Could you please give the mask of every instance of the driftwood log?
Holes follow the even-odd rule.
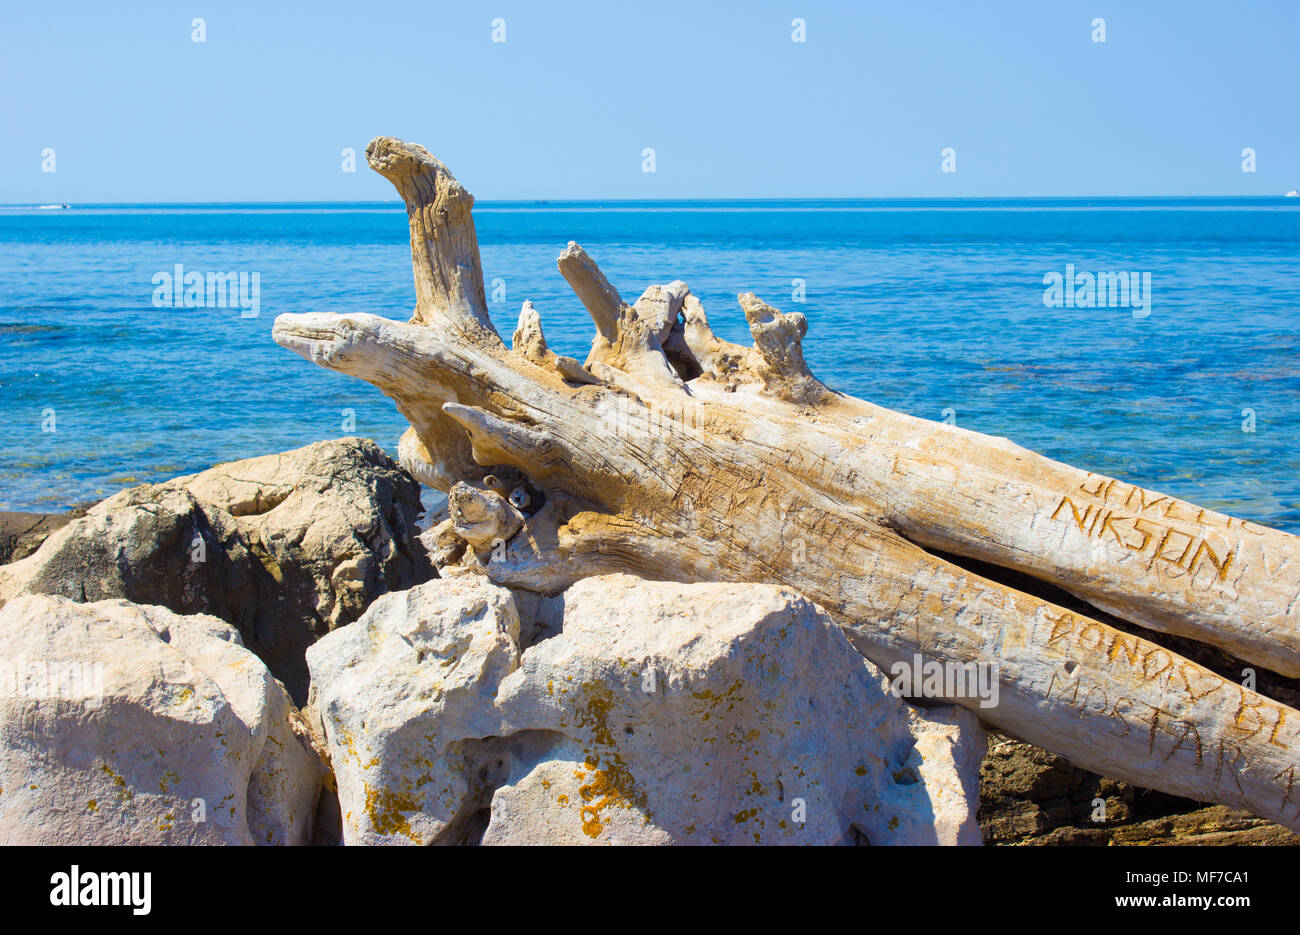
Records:
[[[526,302],[510,348],[489,321],[469,192],[423,147],[379,137],[366,149],[370,165],[394,184],[408,208],[416,299],[409,324],[364,313],[281,315],[274,325],[274,340],[324,366],[369,381],[391,397],[412,426],[398,446],[403,463],[424,482],[449,493],[450,513],[440,560],[472,565],[499,583],[553,594],[582,577],[621,570],[652,579],[773,582],[789,585],[825,606],[866,656],[886,669],[919,655],[947,664],[996,663],[1001,697],[993,708],[959,696],[981,719],[1101,774],[1195,799],[1228,804],[1300,830],[1300,790],[1295,789],[1300,713],[1149,641],[977,574],[934,554],[935,550],[1015,570],[1051,583],[1120,620],[1217,646],[1247,662],[1289,677],[1300,676],[1300,542],[1296,537],[1038,456],[1005,440],[896,413],[830,390],[807,369],[801,347],[808,323],[747,293],[738,297],[755,343],[749,348],[715,338],[699,301],[681,281],[651,287],[629,306],[580,247],[570,242],[557,265],[595,322],[596,336],[585,364],[548,350],[537,311]]]

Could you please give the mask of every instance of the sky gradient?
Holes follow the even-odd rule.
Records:
[[[740,4],[680,3],[473,2],[400,4],[318,1],[309,13],[266,3],[139,3],[126,10],[78,0],[57,5],[8,3],[0,8],[0,203],[370,200],[394,198],[391,187],[364,165],[364,145],[377,134],[397,136],[427,145],[480,199],[720,198],[1097,195],[1277,195],[1300,186],[1300,58],[1295,51],[1300,4],[1293,2],[990,2],[835,3],[800,0]],[[943,148],[956,149],[956,173],[941,172]],[[357,152],[357,172],[341,171],[343,148]],[[1256,150],[1256,173],[1240,171],[1245,147]],[[1106,19],[1106,43],[1091,41],[1095,17]],[[192,42],[193,18],[206,21],[206,42]],[[791,41],[794,18],[806,21],[806,42]],[[492,42],[492,20],[505,19],[505,42]],[[645,147],[655,149],[655,173],[641,171]],[[54,148],[56,172],[41,172],[45,149]]]

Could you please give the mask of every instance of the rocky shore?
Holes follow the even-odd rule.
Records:
[[[64,512],[47,513],[0,511],[0,565],[25,558],[35,552],[50,534],[70,521],[83,515],[94,503],[89,503]]]
[[[5,559],[0,578],[0,843],[477,844],[585,843],[1154,844],[1297,843],[1292,831],[1240,812],[1156,793],[1085,772],[1047,751],[983,727],[964,707],[913,704],[892,694],[887,676],[863,657],[823,609],[790,588],[759,584],[665,583],[619,574],[585,576],[559,593],[493,584],[475,554],[451,555],[442,526],[422,532],[420,485],[370,441],[344,438],[134,489],[65,515],[4,514]]]

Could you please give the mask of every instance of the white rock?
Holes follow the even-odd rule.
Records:
[[[236,629],[209,615],[180,616],[163,607],[136,605],[118,599],[80,604],[59,596],[23,595],[0,608],[0,844],[309,844],[325,769],[284,689],[242,644]]]
[[[824,611],[788,589],[761,585],[656,583],[622,575],[586,579],[565,592],[562,631],[519,653],[519,623],[510,594],[477,576],[463,575],[380,598],[358,622],[320,640],[307,655],[337,777],[348,843],[481,841],[492,844],[577,843],[850,843],[861,838],[873,844],[980,843],[975,815],[984,738],[972,714],[953,707],[921,712],[889,694],[885,677],[859,655]]]
[[[563,631],[524,653],[520,669],[503,683],[498,702],[506,722],[502,732],[545,730],[567,738],[537,765],[514,759],[509,784],[496,794],[485,843],[524,843],[842,843],[861,833],[873,844],[978,843],[980,834],[974,820],[982,736],[971,715],[946,709],[943,739],[969,732],[967,758],[958,764],[927,717],[889,694],[883,676],[862,658],[824,612],[789,589],[756,585],[658,583],[625,576],[586,579],[566,592]],[[518,797],[545,808],[520,807]],[[919,746],[912,730],[928,740]]]
[[[238,627],[245,645],[262,659],[301,704],[308,694],[304,649],[323,633],[357,619],[376,594],[404,588],[433,574],[415,533],[420,488],[369,439],[347,438],[217,466],[197,474],[121,491],[53,533],[31,557],[0,567],[0,604],[19,593],[55,594],[84,602],[116,598],[164,606],[180,614],[210,614]]]
[[[474,742],[497,734],[499,721],[493,700],[501,680],[519,665],[519,620],[509,592],[473,575],[462,575],[379,597],[360,619],[320,640],[306,652],[313,680],[311,707],[323,725],[339,791],[345,844],[403,843],[426,844],[457,840],[477,810],[479,760],[492,757],[491,744]]]

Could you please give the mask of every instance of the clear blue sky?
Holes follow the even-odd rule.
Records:
[[[574,2],[320,2],[292,6],[270,2],[6,2],[0,8],[0,203],[68,202],[387,199],[393,190],[364,165],[362,150],[372,135],[394,135],[428,145],[481,199],[1196,194],[1278,194],[1300,186],[1300,2],[1138,2],[1115,0],[1007,2]],[[344,146],[359,152],[355,175],[339,170]],[[957,150],[957,173],[940,172],[942,148]],[[1257,150],[1257,173],[1240,171],[1245,146]],[[206,19],[206,43],[191,42],[191,19]],[[54,147],[57,172],[41,173],[41,151]],[[644,147],[656,149],[656,173],[640,171]],[[494,17],[506,20],[506,43],[490,41]],[[791,42],[793,18],[806,20],[806,43]],[[1091,41],[1093,18],[1106,19],[1106,43]]]

